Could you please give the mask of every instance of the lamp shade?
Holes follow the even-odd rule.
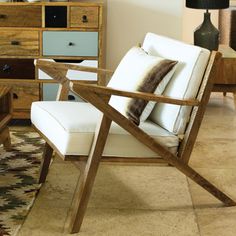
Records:
[[[186,6],[187,8],[202,9],[221,9],[228,8],[229,6],[229,0],[186,0]]]

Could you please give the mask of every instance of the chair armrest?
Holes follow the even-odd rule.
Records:
[[[40,68],[41,67],[53,67],[59,70],[73,70],[87,72],[95,73],[99,73],[104,74],[108,76],[113,76],[111,75],[115,72],[114,71],[106,69],[91,67],[86,66],[82,66],[70,64],[55,62],[48,61],[37,59],[35,65]]]
[[[71,90],[79,94],[79,91],[83,90],[84,91],[91,92],[103,95],[109,95],[107,96],[115,95],[124,97],[128,97],[132,98],[141,99],[149,101],[155,101],[161,103],[166,103],[178,105],[195,106],[199,106],[200,102],[196,99],[182,99],[164,96],[162,95],[157,95],[150,93],[138,92],[134,92],[119,90],[107,87],[95,85],[86,84],[77,82],[79,83],[70,83]]]

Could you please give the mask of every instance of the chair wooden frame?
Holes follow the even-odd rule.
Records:
[[[184,100],[157,95],[138,92],[130,92],[117,90],[101,86],[93,85],[80,82],[71,84],[65,76],[70,66],[51,62],[38,61],[37,66],[62,84],[60,98],[64,99],[70,88],[88,102],[92,104],[103,113],[100,125],[96,131],[94,140],[88,157],[78,157],[74,158],[68,157],[68,159],[73,159],[79,161],[82,173],[77,185],[69,215],[70,219],[69,232],[74,233],[79,231],[83,220],[100,161],[110,159],[102,155],[112,120],[115,122],[148,147],[162,157],[164,161],[173,166],[221,201],[227,206],[232,206],[236,205],[235,201],[228,196],[207,180],[188,165],[189,160],[205,110],[206,106],[208,102],[213,85],[213,81],[217,73],[221,57],[221,53],[212,51],[211,55],[196,99],[192,99]],[[108,104],[109,99],[111,95],[116,95],[136,98],[140,98],[145,100],[173,104],[191,106],[193,107],[188,125],[185,133],[181,141],[176,155],[172,153],[162,145],[155,140]],[[42,134],[46,141],[39,181],[41,183],[45,182],[53,150],[55,151],[66,160],[67,158],[59,153],[55,146]],[[92,70],[85,67],[79,67],[73,66],[73,69],[88,71]],[[93,72],[106,73],[106,70],[92,69]],[[143,158],[143,162],[154,162],[147,158]],[[118,162],[124,160],[118,158]]]

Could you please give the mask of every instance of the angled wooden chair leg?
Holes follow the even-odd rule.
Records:
[[[39,178],[38,182],[40,183],[44,183],[46,179],[48,172],[49,167],[51,160],[53,152],[53,150],[49,144],[47,143],[45,143],[45,146],[43,154],[43,158],[41,164]]]
[[[111,124],[111,120],[104,116],[103,117],[99,129],[99,131],[95,133],[95,137],[93,143],[87,162],[85,169],[83,174],[78,182],[74,195],[71,207],[71,210],[68,216],[70,221],[69,229],[70,233],[74,233],[79,232],[85,213],[89,199],[95,179],[96,175],[104,148]]]
[[[192,180],[203,188],[222,202],[227,206],[235,206],[236,204],[236,202],[231,198],[220,190],[209,181],[202,176],[197,172],[189,166],[184,163],[181,163],[181,162],[176,165],[175,163],[174,165],[175,167]]]
[[[229,197],[208,181],[180,159],[146,133],[133,123],[127,119],[123,119],[122,115],[113,108],[107,104],[103,101],[97,95],[86,93],[88,94],[83,93],[83,96],[111,119],[135,137],[142,143],[161,156],[171,165],[175,166],[179,170],[184,174],[190,178],[195,182],[205,189],[210,193],[228,206],[232,206],[236,205],[235,201]]]

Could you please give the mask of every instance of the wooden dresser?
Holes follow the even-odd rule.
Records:
[[[13,118],[22,119],[29,118],[30,112],[30,106],[33,101],[47,99],[46,93],[50,97],[48,100],[53,99],[52,94],[56,84],[48,84],[44,85],[38,80],[40,73],[34,69],[34,59],[40,58],[43,59],[51,59],[88,65],[92,64],[93,66],[104,67],[105,60],[104,57],[104,44],[105,22],[104,5],[102,1],[95,1],[91,0],[85,1],[81,0],[77,2],[38,2],[30,3],[26,2],[0,3],[0,85],[11,85],[13,89]]]

